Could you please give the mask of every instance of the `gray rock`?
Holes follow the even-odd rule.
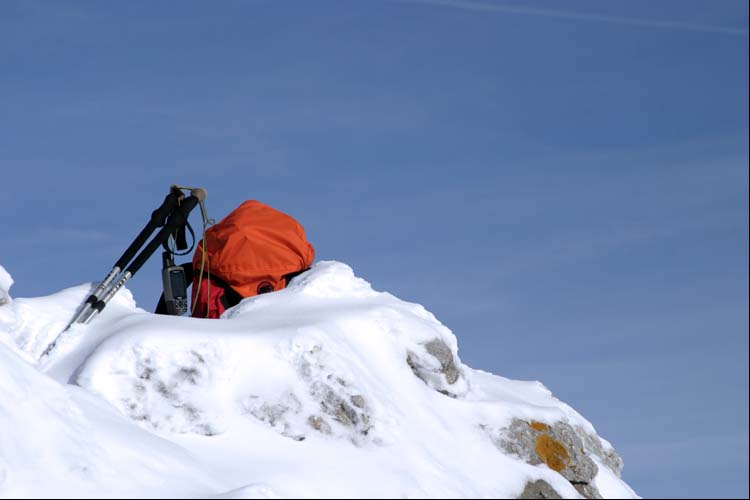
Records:
[[[598,471],[598,467],[587,454],[584,447],[582,440],[571,425],[557,421],[550,429],[549,434],[550,442],[556,441],[563,444],[569,456],[569,460],[566,466],[560,473],[573,484],[582,495],[587,498],[601,498],[600,494],[591,484]]]
[[[580,428],[576,428],[578,435],[582,437],[585,449],[591,454],[595,456],[618,477],[621,477],[621,473],[624,465],[622,458],[618,455],[614,449],[605,450],[601,440],[597,436],[589,434],[584,430]]]
[[[598,472],[598,468],[589,455],[592,444],[584,445],[584,437],[591,441],[596,439],[564,422],[558,422],[551,426],[537,422],[528,422],[515,418],[509,427],[493,433],[487,427],[483,428],[489,432],[496,446],[506,453],[517,456],[531,465],[538,465],[543,463],[566,478],[584,498],[596,499],[601,498],[599,491],[591,484]],[[604,455],[600,442],[599,447]]]
[[[359,446],[370,440],[373,425],[370,413],[371,409],[361,390],[346,376],[330,365],[331,359],[321,346],[316,345],[298,356],[295,361],[300,378],[307,384],[307,393],[299,396],[308,403],[304,405],[307,411],[314,411],[306,417],[308,426],[322,433],[349,438],[353,444]]]
[[[329,435],[333,432],[332,431],[331,427],[323,417],[317,416],[310,416],[308,420],[309,425],[314,429],[324,434]]]
[[[532,482],[528,482],[520,496],[517,498],[522,499],[562,499],[562,497],[550,484],[543,480],[537,480]]]
[[[242,413],[250,415],[265,423],[283,435],[298,441],[304,439],[304,434],[293,423],[296,415],[300,413],[302,409],[302,405],[298,398],[292,393],[288,393],[281,398],[278,402],[267,402],[262,400],[259,396],[251,395],[245,398],[241,403]]]
[[[459,372],[451,350],[441,339],[434,339],[425,345],[427,352],[438,360],[441,366],[441,371],[449,384],[453,384],[459,379]]]
[[[142,422],[157,430],[181,433],[193,433],[208,436],[213,436],[221,432],[216,424],[214,416],[207,414],[195,397],[193,392],[209,378],[209,368],[203,356],[196,351],[191,351],[190,356],[183,360],[184,365],[166,369],[159,369],[149,354],[141,355],[136,351],[135,373],[136,377],[132,380],[133,391],[120,401],[122,411],[134,420]],[[169,411],[161,410],[169,407]]]
[[[416,352],[410,352],[407,357],[407,363],[417,377],[430,387],[441,393],[454,398],[461,392],[460,388],[453,387],[463,377],[456,358],[450,348],[442,339],[436,338],[423,345],[424,353],[420,355]]]
[[[291,391],[277,395],[267,394],[262,397],[257,395],[248,395],[239,401],[243,414],[254,417],[268,425],[283,436],[299,441],[305,440],[312,430],[338,438],[347,438],[356,446],[362,446],[368,443],[380,443],[371,415],[372,409],[362,390],[345,374],[336,369],[335,360],[318,344],[291,357],[291,361],[295,367],[303,384],[303,390]],[[186,373],[184,378],[189,379],[192,373]]]
[[[361,406],[355,405],[350,396],[348,402],[343,395],[339,391],[347,386],[343,384],[339,384],[338,391],[334,388],[326,384],[316,384],[313,389],[312,394],[321,398],[320,406],[322,411],[331,416],[338,422],[345,426],[354,427],[366,435],[369,418],[366,413],[359,411],[365,408],[364,399],[360,397]]]

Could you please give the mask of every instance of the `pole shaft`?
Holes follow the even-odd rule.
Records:
[[[164,226],[167,219],[178,205],[182,195],[180,191],[173,190],[166,196],[164,201],[160,207],[153,211],[149,221],[130,245],[123,253],[114,266],[123,269],[130,262],[137,252],[149,238],[156,228]]]
[[[168,240],[169,236],[174,233],[177,229],[187,223],[189,214],[199,204],[199,199],[195,196],[191,195],[183,201],[173,212],[169,217],[165,225],[140,253],[138,254],[125,271],[124,274],[116,284],[108,289],[105,295],[88,309],[82,321],[84,323],[90,322],[93,317],[104,309],[108,303],[126,283],[129,279],[133,277],[142,266],[161,245]]]
[[[89,296],[78,313],[73,319],[68,326],[74,323],[82,322],[81,320],[84,316],[98,300],[99,300],[103,293],[110,285],[119,274],[121,270],[120,266],[115,266],[98,286],[94,292]]]

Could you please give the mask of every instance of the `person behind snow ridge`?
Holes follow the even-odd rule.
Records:
[[[218,223],[208,228],[203,239],[198,243],[192,263],[183,264],[188,282],[193,281],[191,316],[198,318],[219,318],[225,310],[237,304],[244,298],[280,290],[286,287],[292,278],[309,269],[315,259],[315,249],[307,239],[303,226],[292,217],[257,200],[247,200]],[[167,314],[163,295],[156,310],[156,314]]]

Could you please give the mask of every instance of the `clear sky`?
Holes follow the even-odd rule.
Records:
[[[306,227],[320,258],[345,261],[377,288],[423,304],[457,334],[464,362],[512,378],[539,379],[588,418],[625,458],[624,478],[644,497],[748,497],[748,7],[746,1],[444,1],[440,0],[35,2],[0,1],[0,262],[15,277],[14,296],[37,296],[103,277],[174,183],[207,187],[209,213],[218,220],[247,198],[260,199],[297,217]],[[140,306],[152,309],[160,287],[158,255],[130,284]]]

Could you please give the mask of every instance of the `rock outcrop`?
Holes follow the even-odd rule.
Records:
[[[602,498],[601,492],[592,484],[598,472],[598,466],[595,460],[607,467],[620,478],[623,460],[612,450],[606,451],[600,439],[579,427],[575,427],[565,422],[560,421],[550,425],[540,422],[514,419],[508,427],[497,429],[485,427],[496,446],[504,452],[517,457],[532,465],[544,464],[554,471],[562,475],[584,498],[595,499]],[[540,486],[535,486],[528,491],[535,492],[548,491]]]

